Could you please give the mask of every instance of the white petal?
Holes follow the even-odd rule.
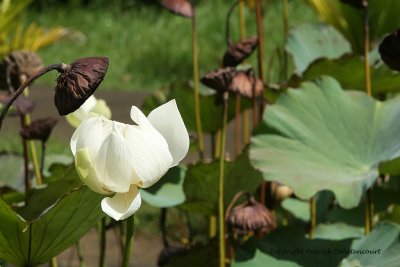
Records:
[[[71,139],[70,144],[72,153],[75,155],[75,152],[80,149],[86,147],[88,148],[92,158],[94,158],[98,151],[105,138],[108,136],[111,131],[112,122],[111,121],[99,116],[95,116],[84,120],[75,131]]]
[[[151,124],[144,114],[143,115],[142,111],[135,106],[132,106],[130,114],[132,120],[138,125],[142,127],[152,126],[151,125]]]
[[[135,185],[132,185],[127,193],[118,193],[111,197],[107,197],[102,200],[101,205],[103,212],[104,212],[111,217],[116,220],[121,220],[125,219],[129,217],[139,209],[141,205],[141,200],[140,193],[138,189]]]
[[[89,152],[87,148],[84,148],[77,151],[75,157],[75,165],[78,175],[84,184],[85,184],[92,190],[98,193],[103,194],[109,194],[113,193],[103,188],[99,181],[97,173],[93,165]]]
[[[173,158],[172,166],[177,165],[186,155],[189,149],[189,135],[177,106],[175,100],[171,100],[155,109],[148,115],[148,119],[154,127],[155,129],[159,131],[166,140],[168,144],[171,154]]]
[[[103,116],[108,119],[112,118],[111,117],[111,111],[109,107],[104,100],[100,99],[98,100],[97,101],[96,105],[92,110],[92,112],[96,113]]]
[[[148,122],[146,117],[143,118],[147,121],[141,121],[141,126],[130,126],[126,128],[125,135],[125,139],[129,149],[131,152],[133,167],[141,183],[138,184],[143,187],[149,187],[159,180],[167,171],[170,167],[173,160],[166,141],[162,135]],[[134,178],[131,183],[135,183]]]
[[[112,131],[105,139],[100,148],[94,160],[94,165],[98,173],[101,184],[110,191],[122,193],[128,191],[131,183],[132,177],[134,174],[131,154],[129,149],[128,149],[122,134],[118,128],[116,122],[112,122]],[[118,124],[123,126],[122,122]]]

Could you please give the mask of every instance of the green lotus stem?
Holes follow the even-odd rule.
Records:
[[[41,168],[40,168],[36,149],[35,142],[32,140],[28,140],[29,147],[34,169],[35,176],[37,185],[41,185],[45,182],[43,180]],[[25,125],[29,125],[31,122],[31,118],[29,113],[24,115],[24,121]],[[29,95],[29,87],[27,86],[24,91],[23,93],[27,98]],[[27,77],[24,76],[20,77],[21,84],[22,83],[26,82],[26,78]]]
[[[216,216],[210,216],[209,221],[209,236],[210,238],[214,238],[216,236],[217,230],[217,220]]]
[[[41,177],[43,177],[43,173],[45,162],[46,145],[46,143],[42,141],[41,143],[42,147],[41,162],[40,167],[40,171]]]
[[[221,138],[221,129],[218,129],[216,133],[214,134],[215,136],[216,143],[215,145],[214,158],[220,158],[221,154],[220,154]]]
[[[313,196],[310,200],[310,224],[309,237],[310,239],[314,239],[314,236],[316,224],[316,196]]]
[[[369,59],[369,19],[368,4],[368,0],[364,0],[365,7],[364,8],[364,55],[365,59],[364,60],[365,82],[365,89],[368,95],[372,96],[371,76],[370,72]],[[365,215],[365,230],[364,228],[366,234],[370,233],[373,225],[373,214],[374,216],[372,197],[372,185],[367,191],[365,201],[366,206]]]
[[[122,267],[128,267],[130,263],[131,252],[132,250],[134,227],[134,215],[133,215],[126,219],[126,224],[127,224],[125,244],[123,255]]]
[[[282,0],[282,14],[283,18],[284,32],[283,31],[284,37],[284,44],[285,44],[287,39],[289,28],[288,9],[288,0]],[[284,48],[283,55],[283,75],[285,82],[287,78],[288,68],[288,55],[285,49]]]
[[[75,244],[77,253],[78,261],[79,261],[79,265],[80,267],[84,267],[86,266],[85,264],[83,255],[82,250],[80,243],[80,240],[78,240]]]
[[[162,239],[164,247],[169,247],[169,243],[167,237],[167,208],[161,208],[160,221],[160,227],[162,235]]]
[[[250,125],[249,120],[250,114],[249,109],[247,109],[243,111],[242,119],[243,135],[243,142],[246,146],[250,141],[250,136],[249,134],[250,130]]]
[[[224,267],[225,265],[225,232],[224,206],[224,167],[225,157],[226,135],[227,122],[228,100],[229,95],[228,92],[224,92],[223,99],[224,100],[223,105],[222,127],[221,131],[220,146],[220,160],[219,177],[218,196],[219,232],[219,251],[220,249],[219,258],[219,266]]]
[[[50,263],[50,266],[53,267],[58,267],[57,257],[53,257]]]
[[[27,201],[28,192],[31,187],[29,176],[29,162],[28,147],[28,143],[26,139],[22,137],[21,136],[23,148],[24,164],[24,173],[25,191],[25,200]],[[21,116],[21,127],[25,127],[25,123],[24,116]]]
[[[99,244],[99,267],[103,267],[107,264],[105,264],[105,259],[106,241],[106,229],[105,224],[106,226],[106,217],[102,218],[100,222],[98,222],[98,226]]]
[[[204,142],[202,130],[201,114],[201,110],[199,90],[199,77],[198,54],[198,42],[196,24],[196,15],[194,10],[194,13],[192,19],[193,48],[192,53],[193,51],[193,73],[194,95],[194,101],[195,117],[196,129],[198,141],[198,149],[200,158],[204,161]]]
[[[258,48],[258,54],[257,52],[258,58],[258,73],[260,80],[264,81],[264,66],[263,62],[264,56],[263,36],[262,17],[262,7],[261,0],[256,0],[256,14],[257,28]]]

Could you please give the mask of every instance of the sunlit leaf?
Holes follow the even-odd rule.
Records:
[[[353,267],[366,267],[370,266],[379,267],[395,267],[399,266],[400,258],[400,225],[389,223],[382,223],[374,227],[373,231],[367,236],[361,239],[354,241],[351,247],[352,253],[341,263],[340,267],[352,266]]]
[[[286,45],[286,50],[293,56],[296,67],[296,72],[299,74],[303,73],[311,63],[317,59],[322,58],[334,59],[351,52],[351,47],[347,40],[334,28],[328,25],[320,24],[315,23],[315,24],[308,23],[299,26],[289,32]]]
[[[185,176],[186,169],[183,165],[179,165],[168,170],[168,172],[154,185],[150,187],[145,189],[141,189],[140,193],[143,200],[149,204],[156,207],[163,208],[176,206],[183,203],[185,200],[185,195],[183,189],[183,184]]]
[[[7,186],[15,190],[22,192],[24,191],[24,162],[23,157],[15,154],[6,153],[0,155],[0,187]]]
[[[398,157],[400,153],[400,126],[397,122],[400,112],[400,96],[384,102],[376,101],[364,93],[343,91],[338,83],[330,77],[324,77],[315,83],[308,82],[303,84],[301,89],[290,89],[279,98],[276,104],[270,106],[264,114],[263,120],[273,132],[264,132],[253,137],[250,152],[250,157],[254,166],[262,171],[266,180],[277,181],[291,187],[297,196],[303,199],[308,199],[321,190],[328,190],[333,191],[339,204],[346,208],[356,207],[366,189],[370,187],[378,176],[378,166],[380,162]]]

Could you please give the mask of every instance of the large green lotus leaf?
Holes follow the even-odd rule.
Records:
[[[337,59],[319,59],[312,63],[303,74],[302,78],[296,77],[292,77],[291,84],[296,85],[300,81],[304,81],[316,79],[323,75],[328,75],[334,77],[345,89],[358,90],[365,90],[364,69],[364,61],[360,56],[352,55],[347,55]],[[373,93],[377,93],[398,92],[400,89],[400,76],[391,70],[386,65],[383,64],[375,66],[376,65],[370,67]]]
[[[364,236],[364,231],[363,227],[358,227],[350,225],[343,223],[335,223],[331,224],[318,224],[315,229],[314,236],[315,239],[337,240],[341,240],[359,238]]]
[[[265,111],[263,121],[274,131],[259,134],[253,137],[250,152],[250,157],[254,166],[262,171],[266,180],[275,181],[291,186],[298,197],[308,199],[321,190],[330,190],[334,193],[339,204],[345,208],[352,208],[357,206],[363,194],[373,183],[378,175],[378,166],[380,162],[398,157],[400,153],[400,125],[397,121],[400,114],[400,96],[384,102],[376,101],[364,93],[343,91],[337,81],[329,77],[324,77],[314,83],[309,82],[303,84],[301,89],[290,89],[280,97],[276,103]]]
[[[329,221],[334,222],[343,222],[347,224],[358,226],[364,226],[365,211],[365,203],[360,203],[356,208],[350,209],[344,209],[338,206],[336,206],[329,212],[327,217]],[[392,188],[374,187],[372,191],[372,199],[374,206],[374,213],[377,214],[386,211],[390,205],[395,204],[400,204],[400,196],[399,191]]]
[[[196,209],[196,211],[211,214],[217,214],[218,189],[219,167],[219,161],[215,161],[211,163],[199,163],[189,166],[184,183],[184,189],[187,199],[184,207],[192,210]],[[262,179],[262,174],[251,166],[248,156],[248,149],[245,149],[237,158],[234,162],[225,162],[224,189],[224,203],[227,206],[237,192],[242,191],[253,193],[261,183]]]
[[[163,208],[171,207],[176,206],[183,203],[186,198],[183,189],[183,184],[185,176],[186,170],[186,166],[180,165],[170,169],[156,184],[150,187],[145,189],[141,189],[140,192],[142,199],[151,205],[156,207]]]
[[[306,222],[310,220],[310,207],[309,202],[291,198],[286,198],[288,199],[283,200],[281,204],[282,208],[290,212],[297,218],[301,220]]]
[[[356,9],[338,0],[307,0],[316,10],[319,14],[322,20],[330,24],[340,31],[352,45],[352,49],[359,54],[363,54],[364,44],[364,11]],[[394,0],[381,0],[377,1],[369,1],[369,15],[370,39],[372,45],[377,44],[380,39],[386,34],[395,30],[398,26],[400,22],[400,18],[397,11],[400,9],[400,1]]]
[[[301,267],[301,266],[294,262],[282,260],[278,260],[271,256],[257,249],[255,253],[254,257],[249,260],[240,262],[241,261],[235,261],[232,265],[232,267],[263,267],[267,266],[280,267]],[[246,257],[246,252],[242,250],[239,250],[236,255],[237,258],[242,258]],[[240,255],[243,254],[245,255]]]
[[[331,26],[319,23],[307,23],[299,26],[289,32],[286,45],[286,49],[293,57],[296,68],[296,73],[301,74],[306,70],[309,64],[319,58],[325,58],[334,59],[352,51],[349,43],[336,29]]]
[[[278,265],[253,265],[256,266],[278,266],[289,267],[294,266],[317,267],[330,267],[337,266],[342,259],[347,256],[347,251],[351,245],[351,240],[346,240],[336,241],[315,239],[311,240],[305,237],[302,229],[298,227],[280,227],[267,235],[261,239],[254,237],[248,241],[237,251],[235,259],[235,266],[254,266],[247,263],[256,262],[262,262],[263,258],[271,262],[270,256],[276,259]],[[337,252],[342,250],[342,254]],[[291,266],[289,262],[293,262]]]
[[[13,189],[21,192],[24,191],[24,162],[23,157],[13,154],[8,153],[4,153],[0,155],[0,187],[7,186]]]
[[[342,262],[341,267],[349,266],[368,267],[372,266],[377,267],[398,267],[400,262],[400,225],[389,223],[382,223],[377,225],[369,235],[361,239],[354,241],[351,247],[351,254]],[[358,263],[360,265],[355,265],[354,263]]]
[[[27,200],[27,205],[17,210],[17,211],[24,219],[28,221],[32,220],[36,218],[52,205],[58,201],[58,199],[73,189],[79,187],[83,185],[76,172],[74,165],[69,165],[53,164],[50,169],[51,176],[46,178],[46,186],[34,189],[29,192]]]
[[[186,83],[173,83],[168,90],[160,91],[145,99],[141,109],[148,114],[151,110],[172,99],[175,99],[187,129],[194,132],[196,131],[194,105],[194,96],[193,89]],[[215,94],[210,94],[210,90],[203,89],[209,93],[204,92],[200,96],[202,128],[203,132],[208,133],[214,133],[222,127],[222,105],[216,105],[215,100]],[[235,97],[230,97],[228,105],[228,120],[234,119],[235,114]],[[251,101],[245,98],[242,98],[242,110],[251,107]]]
[[[76,242],[80,238],[98,221],[104,216],[100,206],[101,196],[93,192],[85,186],[70,192],[61,198],[43,214],[37,218],[31,221],[25,221],[14,212],[0,198],[0,219],[1,223],[0,232],[0,257],[14,264],[24,266],[33,266],[48,261]]]

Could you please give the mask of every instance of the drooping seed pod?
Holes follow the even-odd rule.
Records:
[[[368,1],[364,0],[340,0],[342,3],[347,4],[358,9],[362,9],[366,7],[368,5]]]
[[[108,67],[108,58],[102,57],[92,57],[86,58],[79,59],[69,65],[64,65],[63,70],[57,80],[57,84],[55,90],[54,102],[60,115],[66,115],[78,109],[85,101],[88,98],[92,95],[104,78]]]
[[[386,36],[380,44],[379,47],[379,52],[383,61],[392,69],[398,71],[400,71],[400,29],[397,29],[397,30],[390,34]]]
[[[0,89],[2,90],[13,91],[18,89],[22,83],[22,79],[23,77],[27,78],[43,67],[43,62],[39,55],[33,52],[23,51],[16,51],[6,56],[0,64]]]
[[[245,97],[251,98],[254,96],[260,96],[263,94],[264,88],[263,82],[259,79],[255,77],[254,73],[251,71],[239,71],[233,78],[231,83],[229,87],[229,91],[231,91],[235,93],[237,93]]]
[[[223,64],[224,68],[229,66],[234,67],[242,63],[245,59],[249,57],[257,47],[258,45],[258,41],[257,37],[251,37],[246,39],[245,39],[237,43],[229,45],[228,49],[225,53],[223,59]]]
[[[229,90],[229,86],[231,85],[233,79],[237,73],[238,72],[234,69],[236,68],[229,67],[225,67],[227,68],[221,68],[214,71],[212,71],[203,76],[200,80],[203,84],[210,88],[215,90],[219,93],[222,93]]]
[[[275,217],[272,212],[268,210],[265,206],[255,200],[254,197],[251,197],[243,204],[236,206],[228,215],[227,223],[233,228],[235,234],[242,235],[246,235],[253,232],[259,234],[267,233],[271,231],[276,228],[276,221]]]
[[[193,17],[194,15],[194,10],[192,5],[189,1],[183,0],[162,0],[161,3],[163,7],[172,12],[175,14],[185,17]]]
[[[56,119],[51,117],[47,117],[47,118],[40,119],[32,121],[32,123],[28,125],[23,127],[20,131],[20,135],[25,139],[30,140],[40,140],[45,143],[48,139],[53,129],[57,123]]]
[[[34,109],[36,105],[34,101],[30,98],[24,96],[24,95],[21,95],[14,101],[13,105],[16,109],[19,115],[24,115],[32,112]],[[4,105],[7,104],[10,98],[11,97],[7,94],[0,94],[0,103]]]

